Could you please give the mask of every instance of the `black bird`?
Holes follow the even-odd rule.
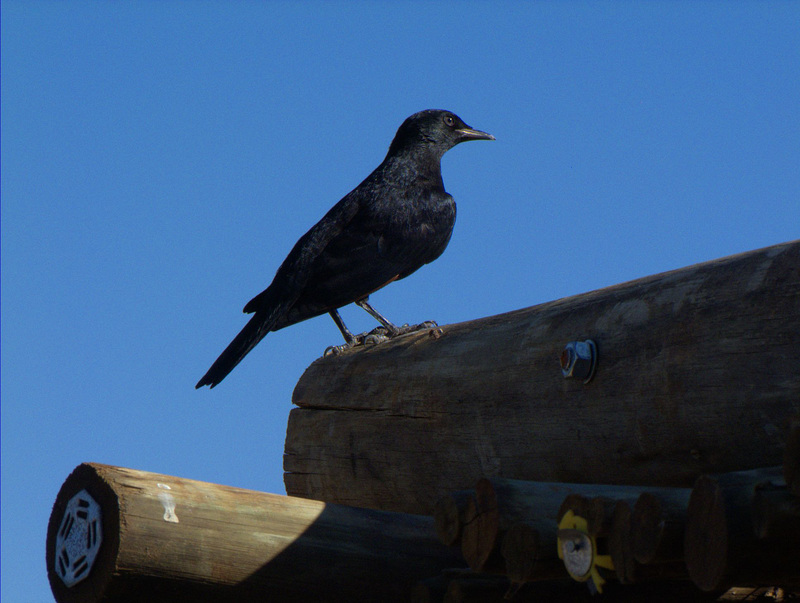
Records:
[[[244,312],[255,314],[195,386],[215,387],[267,333],[325,313],[330,314],[343,334],[347,347],[363,341],[364,336],[354,336],[345,326],[337,309],[354,302],[377,319],[389,338],[416,327],[395,327],[368,304],[368,295],[394,281],[404,278],[441,255],[449,242],[456,216],[455,200],[444,190],[440,161],[445,152],[461,142],[472,140],[494,140],[493,135],[471,128],[451,111],[427,110],[409,116],[399,128],[382,163],[360,184],[342,199],[298,241],[278,270],[271,285],[245,305]],[[434,322],[416,326],[435,326]]]

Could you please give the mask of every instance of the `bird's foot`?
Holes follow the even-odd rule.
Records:
[[[391,329],[384,326],[377,327],[371,331],[362,333],[354,336],[351,340],[343,344],[334,346],[330,346],[324,351],[324,356],[338,355],[356,347],[365,346],[374,346],[399,336],[427,329],[437,329],[438,325],[435,321],[427,321],[414,325],[405,324],[401,326]]]
[[[405,324],[397,328],[395,333],[390,337],[395,337],[401,335],[412,333],[423,330],[437,328],[439,324],[435,321],[426,321],[415,325],[411,325]]]
[[[357,347],[369,345],[375,345],[390,338],[387,334],[387,330],[383,327],[378,327],[371,331],[352,336],[352,339],[343,344],[334,346],[330,346],[324,351],[324,356],[338,355],[344,352]]]
[[[323,356],[325,357],[338,355],[349,349],[354,345],[345,343],[341,345],[335,346],[330,346],[325,349]]]

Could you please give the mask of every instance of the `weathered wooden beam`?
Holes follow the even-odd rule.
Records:
[[[295,389],[285,448],[285,483],[289,494],[338,503],[431,515],[440,496],[469,487],[483,475],[544,482],[582,482],[690,487],[699,475],[782,464],[787,420],[800,409],[800,240],[689,267],[502,315],[444,327],[438,339],[423,331],[375,346],[317,360],[306,371]],[[562,377],[560,358],[566,343],[588,339],[596,342],[600,360],[590,383]]]
[[[237,602],[408,601],[415,584],[450,567],[464,566],[459,556],[436,540],[432,518],[333,505],[308,500],[233,488],[153,473],[96,464],[82,464],[68,477],[57,497],[49,523],[47,541],[47,569],[52,590],[58,603],[113,602]]]
[[[738,586],[800,586],[800,504],[789,492],[782,479],[782,467],[698,477],[691,494],[687,514],[685,545],[685,561],[691,579],[702,590],[711,591]]]
[[[800,497],[800,412],[790,423],[784,458],[784,475],[787,485],[794,496]]]

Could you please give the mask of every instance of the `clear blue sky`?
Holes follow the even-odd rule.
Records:
[[[245,322],[241,307],[266,286],[296,239],[381,161],[401,120],[422,108],[447,108],[498,139],[458,146],[443,158],[444,183],[459,205],[458,221],[450,246],[437,262],[372,296],[377,308],[398,323],[434,319],[447,324],[500,313],[800,237],[800,4],[785,2],[302,3],[202,2],[75,3],[2,1],[2,598],[5,603],[48,601],[44,545],[49,510],[63,481],[79,462],[96,461],[282,494],[282,450],[293,387],[306,367],[341,336],[330,318],[321,317],[268,336],[217,389],[195,391],[193,385]],[[354,330],[374,326],[361,309],[342,313]]]

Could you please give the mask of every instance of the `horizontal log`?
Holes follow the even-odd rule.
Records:
[[[436,540],[432,518],[333,505],[302,499],[245,490],[153,473],[96,464],[81,464],[67,479],[59,492],[50,518],[47,540],[47,570],[56,602],[210,602],[288,601],[293,602],[408,601],[415,584],[450,567],[464,565],[455,553]]]
[[[498,316],[442,327],[443,335],[433,338],[425,330],[374,346],[316,360],[306,371],[295,388],[285,447],[285,482],[288,494],[338,503],[431,515],[439,497],[470,487],[482,475],[546,482],[586,482],[690,488],[699,475],[782,464],[787,418],[800,411],[800,302],[800,240],[666,273]],[[592,381],[563,378],[560,359],[566,343],[587,339],[595,340],[600,358]]]
[[[800,413],[790,422],[789,433],[786,445],[784,460],[784,474],[785,480],[790,490],[794,496],[800,497]]]
[[[692,581],[705,592],[739,586],[773,585],[778,586],[800,586],[800,507],[789,493],[782,479],[782,467],[699,477],[692,491],[688,507],[685,542],[685,561]]]

